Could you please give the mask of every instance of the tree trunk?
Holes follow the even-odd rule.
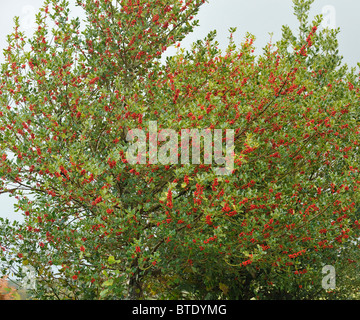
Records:
[[[142,286],[141,281],[138,276],[138,274],[134,274],[134,276],[131,276],[130,280],[129,280],[128,299],[131,300],[139,300],[143,298]]]
[[[142,288],[141,277],[139,276],[138,261],[136,258],[133,262],[132,267],[136,267],[136,271],[134,274],[130,276],[129,282],[128,293],[128,299],[131,300],[139,300],[143,298],[143,293]]]

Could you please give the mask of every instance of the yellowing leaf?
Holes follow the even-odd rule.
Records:
[[[219,283],[219,287],[222,292],[226,295],[228,294],[229,288],[228,286],[222,283]]]

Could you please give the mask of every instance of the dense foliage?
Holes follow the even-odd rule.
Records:
[[[26,39],[15,18],[15,29],[4,52],[6,62],[1,66],[0,101],[0,191],[15,196],[18,201],[16,207],[24,216],[24,222],[12,223],[3,219],[0,231],[4,275],[15,268],[20,278],[25,276],[19,265],[32,266],[37,271],[36,289],[30,293],[36,299],[185,299],[311,299],[331,296],[321,285],[323,265],[332,265],[338,270],[349,265],[358,248],[356,241],[359,236],[358,207],[358,129],[359,78],[357,72],[343,64],[338,52],[337,30],[320,30],[321,16],[309,21],[310,0],[294,0],[294,11],[299,21],[299,30],[296,34],[284,25],[281,40],[275,44],[269,43],[257,57],[254,52],[254,38],[250,33],[238,46],[233,39],[234,29],[230,29],[229,44],[224,53],[219,49],[215,32],[194,43],[190,50],[179,49],[174,56],[161,60],[168,47],[175,46],[199,23],[193,19],[205,1],[153,0],[77,0],[87,17],[83,26],[78,18],[71,18],[67,1],[47,0],[37,17],[38,27],[32,38]],[[213,169],[219,164],[129,164],[126,155],[130,143],[126,138],[128,130],[139,128],[148,133],[150,121],[157,121],[158,130],[169,127],[179,133],[183,129],[234,129],[234,169],[230,175],[217,175]]]

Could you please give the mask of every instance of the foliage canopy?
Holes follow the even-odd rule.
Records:
[[[31,38],[26,39],[16,18],[14,31],[8,38],[9,46],[4,50],[5,62],[1,65],[0,102],[0,191],[17,197],[17,207],[24,215],[24,222],[12,223],[3,219],[0,231],[4,275],[20,265],[31,265],[37,272],[37,287],[31,294],[38,299],[137,299],[154,297],[160,299],[236,299],[311,298],[330,297],[321,286],[322,266],[333,265],[340,271],[358,249],[356,242],[359,236],[358,210],[358,120],[359,80],[357,72],[343,64],[338,52],[337,30],[320,30],[321,16],[309,21],[308,16],[311,0],[294,0],[294,12],[299,22],[299,33],[295,34],[285,25],[282,30],[282,39],[275,44],[269,43],[257,57],[254,53],[254,36],[247,34],[243,42],[236,46],[232,36],[236,29],[230,29],[229,44],[224,53],[219,49],[215,32],[194,43],[190,51],[180,50],[173,56],[160,61],[167,48],[176,45],[199,24],[194,18],[205,1],[77,0],[76,4],[82,7],[87,18],[83,27],[78,18],[71,18],[67,1],[46,0],[37,17],[37,29]],[[156,121],[159,129],[233,129],[235,133],[235,166],[231,175],[216,176],[213,165],[151,164],[129,164],[125,155],[130,145],[125,136],[129,130],[137,128],[148,132],[148,121]],[[26,276],[19,268],[17,274],[20,278]]]

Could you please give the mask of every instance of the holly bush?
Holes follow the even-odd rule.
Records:
[[[349,69],[339,54],[337,38],[339,30],[320,29],[321,15],[309,20],[310,0],[294,0],[294,12],[300,24],[296,33],[284,25],[281,40],[265,46],[261,54],[255,54],[255,37],[249,33],[239,45],[233,39],[236,28],[229,29],[229,43],[225,50],[219,49],[215,30],[193,44],[189,50],[178,48],[176,54],[165,58],[166,49],[179,44],[200,23],[194,19],[205,0],[153,0],[77,0],[76,5],[82,8],[87,19],[71,18],[68,1],[46,0],[36,18],[37,28],[31,37],[26,38],[16,17],[14,32],[9,36],[1,71],[0,98],[0,192],[16,197],[16,209],[23,214],[24,221],[11,223],[3,218],[0,230],[2,273],[7,275],[12,269],[20,280],[26,277],[22,266],[31,266],[36,272],[36,288],[29,292],[34,299],[310,299],[334,297],[321,286],[323,265],[331,265],[338,269],[351,264],[347,257],[357,253],[359,193],[358,147],[359,125],[358,121],[359,79],[355,68]],[[234,160],[234,166],[228,175],[219,175],[216,169],[222,164],[204,162],[197,164],[159,162],[149,148],[143,149],[146,161],[129,162],[128,153],[132,146],[128,133],[136,129],[151,138],[150,121],[157,124],[157,130],[170,129],[181,136],[182,129],[222,129],[224,145],[226,129],[234,132],[234,152],[225,156]],[[173,154],[180,151],[167,149],[167,140],[159,138],[155,146]]]

